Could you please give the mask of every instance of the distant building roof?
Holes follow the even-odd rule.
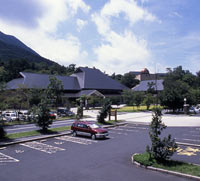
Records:
[[[18,81],[15,81],[16,79],[13,80],[6,85],[11,89],[13,89],[10,87],[15,87],[20,86],[20,84],[25,86],[27,88],[35,88],[46,89],[50,82],[49,81],[49,76],[51,75],[46,74],[30,73],[24,72],[20,72],[23,78]],[[80,87],[76,78],[68,76],[55,76],[57,79],[62,81],[64,88],[64,90],[80,90]]]
[[[149,84],[153,83],[154,85],[151,87],[155,89],[155,90],[157,89],[158,91],[162,91],[164,89],[163,84],[163,80],[144,80],[146,81],[141,81],[140,84],[139,84],[132,88],[133,91],[147,91],[149,88]]]
[[[93,68],[93,69],[85,67],[81,67],[77,69],[77,70],[73,75],[69,76],[58,76],[60,75],[54,76],[61,81],[64,87],[64,90],[74,95],[76,94],[76,96],[80,96],[86,93],[86,95],[90,93],[89,90],[94,91],[98,91],[101,95],[103,91],[104,93],[102,94],[118,94],[123,91],[121,90],[128,89],[127,87],[114,80],[103,73],[99,70]],[[50,75],[46,74],[30,73],[24,72],[20,72],[20,73],[22,77],[23,78],[15,79],[7,83],[7,89],[15,89],[20,87],[31,88],[46,89],[50,83],[49,78]],[[87,92],[83,92],[87,90]]]

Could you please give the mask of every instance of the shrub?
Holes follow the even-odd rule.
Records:
[[[35,121],[37,126],[41,127],[43,132],[46,132],[49,127],[49,125],[51,125],[53,121],[54,120],[50,119],[49,112],[49,108],[48,110],[47,104],[43,99],[42,101],[36,109],[35,112],[36,116],[35,117]]]
[[[170,158],[176,150],[177,146],[174,139],[172,141],[171,136],[172,135],[168,135],[168,137],[160,138],[160,137],[162,130],[166,128],[166,127],[162,121],[162,116],[161,109],[157,108],[156,107],[153,111],[153,115],[152,121],[150,125],[149,131],[149,135],[151,140],[151,149],[148,145],[146,150],[150,155],[151,160],[153,158],[160,162],[162,162]]]
[[[6,131],[5,131],[3,126],[1,124],[0,126],[0,139],[4,139],[6,136]]]
[[[97,115],[97,121],[100,123],[104,123],[105,122],[105,118],[107,117],[109,112],[111,108],[111,101],[109,100],[105,100],[105,102],[103,104],[102,108],[99,112],[99,115]]]

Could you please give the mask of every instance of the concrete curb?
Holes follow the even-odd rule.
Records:
[[[150,166],[145,166],[137,162],[133,159],[134,156],[138,154],[139,153],[136,153],[132,155],[131,159],[132,163],[138,166],[138,167],[142,167],[143,168],[155,171],[158,171],[164,173],[173,175],[186,178],[196,180],[200,180],[200,177],[191,175],[178,172],[171,171],[159,168],[157,168]]]
[[[0,148],[3,147],[4,147],[17,144],[23,143],[27,142],[40,140],[44,139],[57,137],[71,134],[71,131],[67,131],[69,132],[59,133],[60,134],[46,135],[45,137],[45,135],[34,137],[26,138],[20,139],[22,140],[17,140],[12,142],[2,143],[0,144]]]
[[[32,141],[36,141],[44,139],[52,138],[66,135],[70,135],[71,133],[71,131],[66,131],[68,132],[65,132],[57,134],[47,135],[45,137],[45,135],[30,137],[23,138],[19,140],[16,140],[12,142],[0,143],[0,148],[13,145],[23,143]],[[115,125],[104,125],[101,127],[107,128],[119,126],[128,124],[126,123],[119,123]]]

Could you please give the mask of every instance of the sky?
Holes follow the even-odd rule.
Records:
[[[76,64],[76,66],[82,66],[95,67],[109,74],[115,73],[122,74],[132,71],[139,71],[145,68],[149,69],[151,73],[156,73],[166,72],[166,68],[174,68],[180,65],[185,69],[195,73],[200,70],[200,13],[199,9],[200,5],[200,0],[100,0],[4,0],[0,0],[0,31],[6,34],[13,35],[19,39],[42,56],[65,66],[72,64]]]

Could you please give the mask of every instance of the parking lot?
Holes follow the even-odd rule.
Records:
[[[134,180],[150,180],[170,180],[184,180],[186,179],[155,172],[139,168],[132,164],[130,158],[133,153],[140,153],[144,152],[146,145],[151,143],[148,136],[148,126],[141,124],[137,124],[129,123],[129,124],[121,126],[109,128],[109,137],[105,139],[92,140],[91,138],[82,136],[74,137],[67,135],[44,140],[27,142],[25,143],[2,148],[0,150],[0,180],[8,181],[13,180],[17,181],[30,180],[100,180]],[[177,153],[173,157],[177,159],[186,159],[191,162],[194,160],[200,162],[199,157],[200,153],[198,148],[183,146],[179,146]],[[175,136],[183,133],[185,134],[199,129],[185,129],[184,132],[178,128],[170,128],[166,132],[172,132]],[[190,139],[185,135],[185,137],[180,136],[181,139]],[[198,132],[192,132],[196,134]]]

